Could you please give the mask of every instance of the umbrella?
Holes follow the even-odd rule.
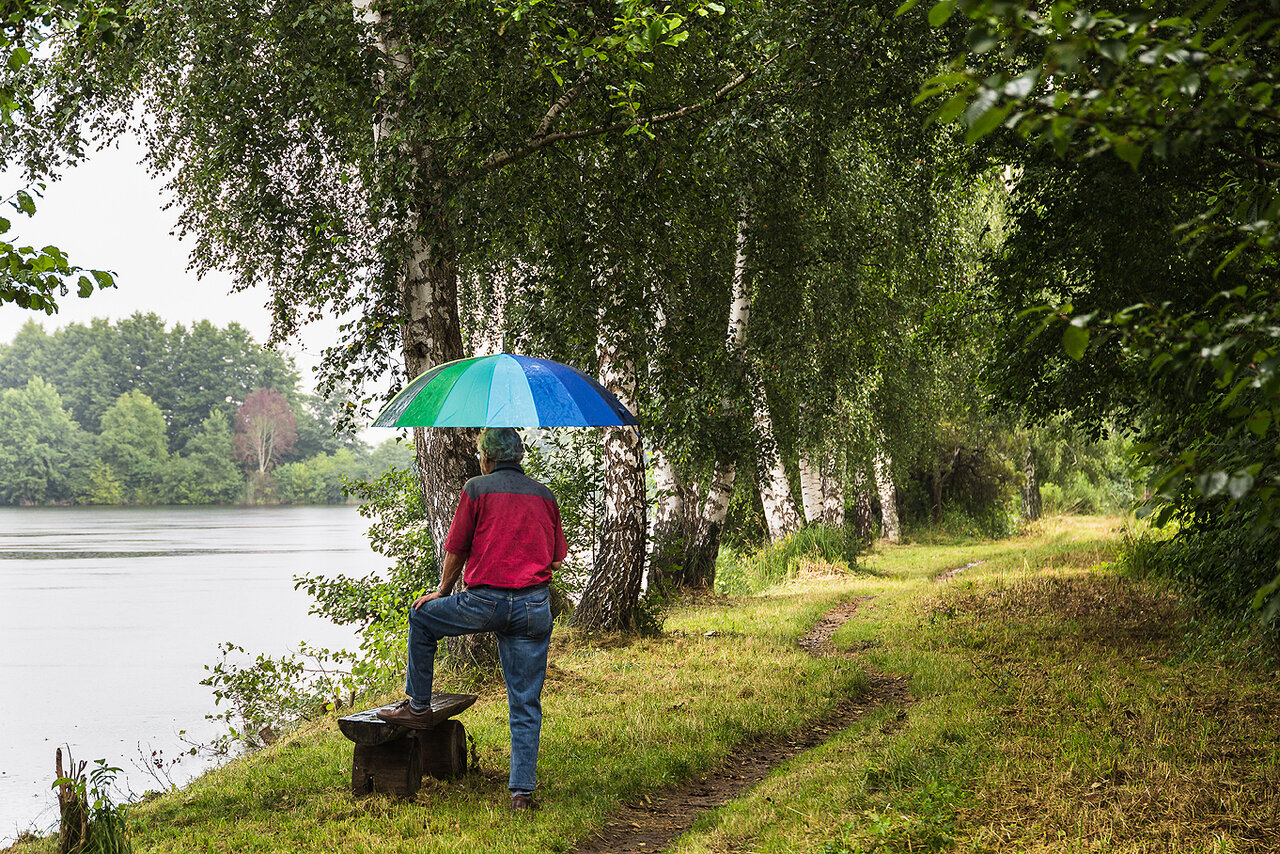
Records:
[[[383,409],[373,422],[373,426],[492,427],[624,426],[638,426],[638,419],[602,385],[571,366],[548,360],[502,353],[450,362],[431,369],[418,376]]]

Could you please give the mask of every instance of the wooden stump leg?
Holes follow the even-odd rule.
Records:
[[[417,743],[419,749],[421,773],[443,780],[453,779],[465,773],[467,765],[467,750],[465,729],[461,722],[455,719],[448,719],[430,730],[416,732],[412,737]]]
[[[413,797],[421,786],[422,770],[421,753],[416,742],[410,737],[377,745],[355,745],[352,774],[352,792],[357,795],[376,793],[394,794],[403,797]]]

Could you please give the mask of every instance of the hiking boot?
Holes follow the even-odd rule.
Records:
[[[540,809],[542,806],[529,795],[516,794],[511,797],[511,809],[516,812],[527,811],[535,811]]]
[[[421,730],[432,729],[434,725],[433,714],[429,708],[422,712],[416,712],[412,709],[409,699],[404,699],[391,706],[380,709],[376,712],[378,718],[389,723],[397,724],[408,728]]]

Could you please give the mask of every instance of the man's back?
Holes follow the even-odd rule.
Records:
[[[526,475],[518,464],[506,462],[496,465],[492,473],[471,479],[465,484],[445,545],[445,551],[469,555],[463,580],[469,587],[479,585],[513,589],[548,583],[552,577],[551,564],[563,559],[567,550],[556,499],[547,487]]]

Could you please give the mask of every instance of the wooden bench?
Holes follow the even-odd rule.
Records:
[[[424,773],[438,779],[452,779],[465,772],[467,756],[465,730],[461,722],[451,718],[473,705],[477,695],[436,692],[431,696],[432,729],[413,729],[384,721],[377,717],[377,712],[387,706],[370,709],[339,718],[339,730],[355,744],[352,772],[352,792],[357,795],[379,792],[412,798],[418,790]]]

